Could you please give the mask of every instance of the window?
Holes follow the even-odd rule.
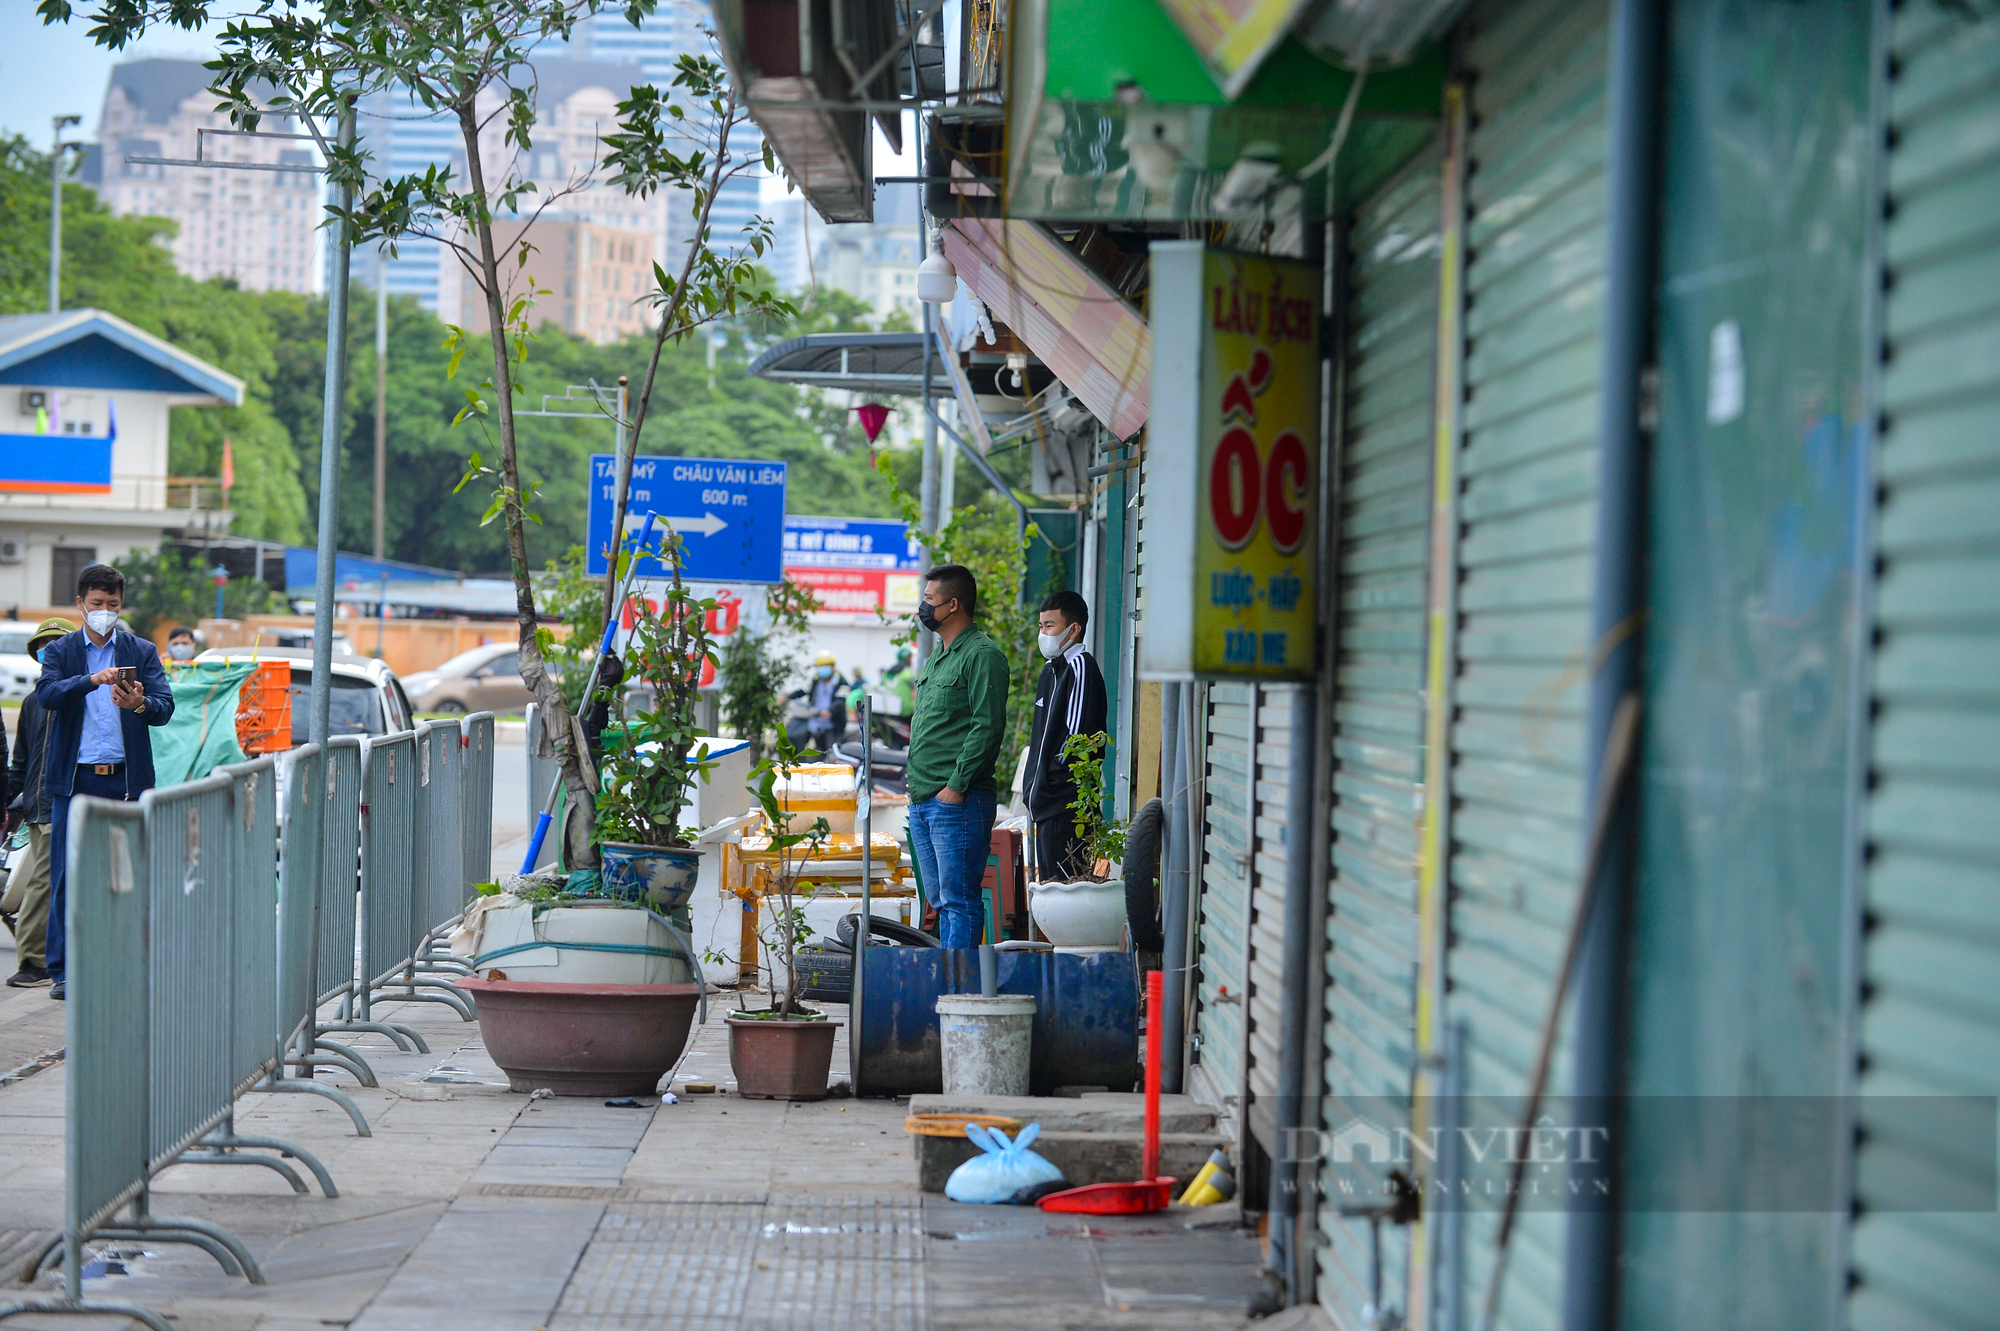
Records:
[[[59,546],[52,548],[51,605],[70,606],[77,598],[77,578],[83,568],[98,561],[95,547]]]

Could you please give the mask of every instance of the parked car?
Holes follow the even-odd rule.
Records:
[[[314,631],[309,628],[279,627],[263,627],[257,630],[257,642],[259,646],[306,649],[309,657],[313,643]],[[353,654],[353,644],[344,631],[336,629],[331,637],[334,652]]]
[[[338,652],[333,656],[330,735],[381,735],[412,727],[415,715],[401,683],[386,662]],[[293,742],[300,745],[309,739],[311,712],[312,652],[309,648],[230,647],[211,649],[198,655],[196,661],[245,662],[282,658],[291,661],[291,721]]]
[[[27,652],[27,644],[36,626],[25,622],[0,629],[0,699],[11,700],[24,699],[33,689],[41,674],[41,665]]]
[[[402,682],[417,711],[459,715],[480,711],[508,712],[522,710],[534,697],[520,675],[517,644],[495,643],[469,649],[432,670],[414,672]]]

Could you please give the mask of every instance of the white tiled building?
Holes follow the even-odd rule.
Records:
[[[97,149],[86,166],[85,177],[114,214],[162,216],[176,222],[179,233],[168,243],[180,271],[198,280],[229,276],[250,290],[310,291],[316,287],[317,227],[322,217],[320,176],[309,172],[214,169],[129,163],[128,155],[191,159],[197,156],[197,129],[231,129],[227,115],[215,113],[216,96],[206,90],[212,75],[196,60],[142,59],[115,65],[102,111]],[[206,159],[312,166],[318,159],[311,143],[300,140],[206,134],[201,156]],[[291,121],[267,117],[261,130],[291,132]]]

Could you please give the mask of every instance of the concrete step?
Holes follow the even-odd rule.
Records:
[[[1142,1133],[1145,1096],[1136,1093],[1092,1092],[1076,1097],[1038,1097],[919,1095],[910,1098],[908,1110],[911,1115],[929,1113],[982,1114],[1015,1118],[1024,1123],[1041,1123],[1044,1132]],[[1216,1110],[1185,1095],[1161,1096],[1161,1129],[1163,1133],[1212,1133],[1216,1126]]]

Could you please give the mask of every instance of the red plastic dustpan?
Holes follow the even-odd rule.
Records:
[[[1041,1198],[1038,1204],[1043,1211],[1100,1215],[1138,1214],[1161,1210],[1170,1205],[1175,1179],[1158,1176],[1159,1157],[1163,972],[1153,971],[1147,974],[1147,1033],[1145,1082],[1146,1092],[1141,1180],[1127,1183],[1098,1183],[1053,1193]]]

